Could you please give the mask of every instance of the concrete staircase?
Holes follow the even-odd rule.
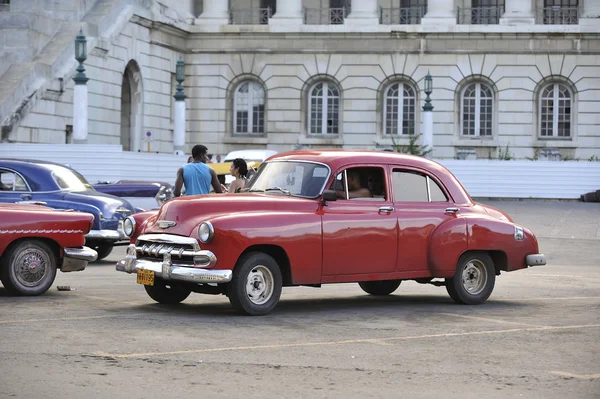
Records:
[[[0,11],[0,142],[9,140],[11,132],[27,114],[40,98],[52,99],[62,95],[66,82],[74,76],[76,64],[74,57],[74,39],[81,28],[88,39],[88,53],[94,50],[98,44],[118,34],[134,13],[151,13],[150,9],[154,3],[153,0],[57,0],[50,2],[43,0],[12,0],[9,11]]]

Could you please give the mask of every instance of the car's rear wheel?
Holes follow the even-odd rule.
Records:
[[[237,312],[249,315],[264,315],[270,313],[276,306],[280,297],[282,289],[282,278],[280,269],[278,264],[270,255],[260,252],[249,253],[240,258],[233,272],[233,276],[232,280],[227,287],[227,294],[232,305]]]
[[[490,256],[484,252],[471,252],[461,256],[458,262],[454,277],[445,279],[447,292],[454,301],[461,304],[474,305],[483,303],[490,297],[495,285],[495,269],[494,264]]]
[[[400,285],[402,280],[384,280],[380,281],[367,281],[358,283],[361,289],[367,293],[371,295],[378,296],[383,296],[388,295],[394,292]]]
[[[37,240],[27,240],[19,243],[10,248],[2,257],[0,261],[0,279],[7,290],[12,294],[16,295],[33,296],[42,294],[48,290],[55,280],[57,269],[57,259],[52,249],[47,243]]]
[[[185,300],[190,294],[191,290],[177,284],[171,284],[160,279],[155,279],[154,286],[144,285],[145,290],[150,297],[157,302],[163,304],[177,304]]]

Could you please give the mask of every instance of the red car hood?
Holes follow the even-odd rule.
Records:
[[[250,213],[261,213],[311,211],[316,211],[319,203],[315,200],[280,195],[250,194],[220,195],[215,194],[209,195],[177,198],[166,202],[161,208],[156,217],[149,219],[143,234],[154,233],[164,233],[188,236],[204,221],[210,221],[219,217],[235,214],[244,215]],[[167,221],[176,222],[174,226],[166,228],[159,227],[159,221]]]
[[[53,212],[53,209],[46,206],[34,204],[27,204],[5,203],[0,203],[0,210],[23,211],[38,212],[42,211]]]

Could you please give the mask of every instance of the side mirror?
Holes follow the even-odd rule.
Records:
[[[325,190],[323,194],[323,201],[335,201],[337,200],[337,196],[336,191],[332,190]]]

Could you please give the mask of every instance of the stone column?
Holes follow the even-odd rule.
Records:
[[[344,21],[346,25],[379,25],[379,17],[377,0],[352,0],[351,5],[351,10],[350,14],[346,17]]]
[[[427,11],[422,20],[422,25],[456,25],[456,8],[454,0],[428,0]]]
[[[503,25],[528,24],[535,24],[535,18],[532,6],[532,0],[506,0],[505,7],[505,12],[500,19],[500,24]]]
[[[186,97],[184,93],[183,81],[185,80],[184,65],[185,65],[182,58],[177,62],[176,71],[176,79],[178,83],[174,97],[175,101],[174,130],[173,142],[174,154],[179,155],[185,155],[185,135],[186,113],[186,106],[185,101]]]
[[[88,136],[88,86],[84,83],[76,82],[74,87],[73,110],[73,134],[72,138],[74,144],[86,144]]]
[[[600,26],[600,0],[584,0],[583,5],[582,12],[579,19],[579,25]]]
[[[213,25],[225,25],[229,24],[229,0],[204,0],[203,7],[203,11],[201,15],[197,18],[196,22],[200,24]]]
[[[277,0],[277,10],[276,12],[269,21],[270,25],[303,25],[303,13],[302,0]]]
[[[173,144],[174,150],[174,154],[179,155],[185,155],[185,133],[186,113],[186,109],[185,100],[176,100],[175,103],[174,130]]]

